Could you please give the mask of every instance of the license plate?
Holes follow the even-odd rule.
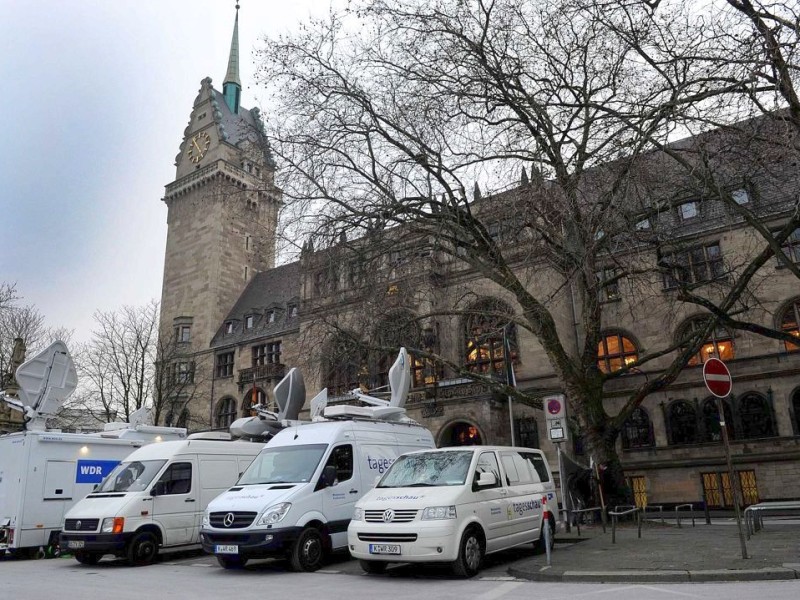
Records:
[[[73,549],[80,549],[84,548],[84,543],[86,543],[82,540],[74,540],[72,541],[68,541],[68,548]]]
[[[400,545],[394,544],[369,544],[369,552],[372,554],[378,554],[401,555],[401,549]]]
[[[215,554],[238,554],[238,545],[215,545]]]

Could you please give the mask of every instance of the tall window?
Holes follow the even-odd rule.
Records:
[[[641,407],[637,407],[626,420],[622,430],[622,445],[623,449],[631,449],[647,447],[652,447],[654,444],[653,434],[650,419],[645,409]]]
[[[252,347],[252,363],[254,367],[270,364],[280,364],[281,348],[281,342],[277,341]]]
[[[789,235],[782,245],[782,249],[785,256],[792,262],[796,264],[800,263],[800,226]],[[786,260],[782,258],[779,260],[783,261]]]
[[[217,406],[215,417],[215,428],[225,428],[229,427],[236,417],[236,401],[232,397],[227,397],[220,400]]]
[[[598,345],[598,359],[597,364],[599,369],[604,373],[608,373],[620,370],[624,366],[635,362],[638,358],[638,352],[634,343],[628,338],[618,333],[613,333],[604,336]]]
[[[230,377],[233,375],[234,357],[234,352],[228,352],[216,355],[215,376],[218,378]]]
[[[176,327],[175,328],[175,339],[177,343],[187,343],[191,341],[191,325],[181,325]]]
[[[738,399],[738,412],[741,428],[741,438],[746,439],[772,437],[776,436],[776,429],[771,407],[766,398],[756,393],[749,393],[742,396]]]
[[[527,448],[539,448],[540,446],[537,419],[534,417],[523,417],[514,420],[516,429],[518,446]]]
[[[711,333],[710,337],[705,340],[698,353],[693,356],[688,363],[689,366],[695,366],[703,364],[710,358],[715,357],[723,361],[732,360],[735,356],[734,340],[732,333],[722,326],[718,326]],[[679,339],[684,340],[691,340],[695,333],[704,327],[706,323],[706,317],[699,317],[691,320],[682,328]]]
[[[254,315],[247,315],[245,318],[245,328],[248,329],[252,329],[254,325]]]
[[[783,332],[794,336],[800,338],[800,300],[796,300],[784,311],[781,323],[781,328]],[[787,352],[795,352],[800,351],[800,340],[798,343],[784,342],[784,346]]]
[[[619,270],[615,267],[611,267],[602,269],[596,273],[596,277],[599,288],[599,301],[604,302],[618,300],[620,297],[619,280],[615,278],[619,275]]]
[[[683,285],[691,285],[710,281],[724,276],[724,269],[719,243],[714,243],[678,252],[665,254],[661,258],[659,265],[668,270],[663,275],[664,289],[673,289]]]
[[[707,398],[702,405],[702,418],[704,427],[703,440],[709,442],[718,442],[722,440],[722,433],[719,415],[715,398]],[[730,404],[726,399],[722,399],[725,424],[729,439],[735,439],[735,432],[733,416]]]
[[[381,321],[375,334],[375,338],[380,346],[393,348],[387,352],[380,352],[376,359],[375,378],[373,382],[375,387],[387,386],[389,382],[388,375],[391,367],[396,359],[400,348],[408,346],[420,347],[420,331],[413,314],[409,311],[397,311]],[[424,362],[409,353],[410,366],[412,378],[412,387],[419,387],[425,384]]]
[[[478,373],[484,373],[505,374],[505,361],[503,341],[504,329],[506,330],[511,351],[511,360],[517,361],[517,349],[516,328],[512,323],[509,327],[511,311],[505,303],[495,300],[488,300],[474,305],[469,309],[470,313],[465,320],[465,365],[468,370]]]
[[[366,362],[366,353],[363,346],[355,340],[344,335],[337,337],[328,344],[324,355],[326,358],[324,363],[325,383],[330,396],[335,396],[344,394],[366,383],[365,379],[369,373]]]
[[[193,382],[194,370],[194,365],[190,362],[183,361],[175,363],[174,368],[175,384],[185,384]]]
[[[692,444],[697,442],[697,417],[695,409],[689,402],[682,400],[678,400],[670,404],[667,410],[667,422],[669,427],[670,443],[674,445]]]

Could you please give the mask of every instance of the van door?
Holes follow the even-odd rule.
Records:
[[[323,497],[323,512],[327,520],[333,548],[345,547],[347,541],[347,527],[352,517],[355,502],[362,496],[361,480],[354,459],[354,448],[352,444],[341,444],[332,449],[325,466],[334,466],[336,470],[336,479],[333,485],[321,490]]]
[[[538,540],[542,514],[542,495],[543,489],[531,464],[518,451],[501,451],[500,456],[506,482],[509,491],[511,528],[512,537],[507,541],[509,545]]]
[[[509,535],[511,527],[510,506],[508,495],[508,490],[504,484],[495,451],[483,451],[479,453],[471,485],[473,501],[471,506],[465,508],[474,510],[485,527],[487,538],[487,552],[491,552],[501,544],[503,538]],[[476,482],[483,472],[494,473],[496,480],[496,484],[489,487],[485,486],[479,487]]]
[[[161,524],[164,535],[164,546],[171,546],[192,543],[199,506],[198,498],[199,493],[196,474],[196,457],[186,457],[169,465],[155,484],[152,489],[156,494],[153,499],[153,519]]]

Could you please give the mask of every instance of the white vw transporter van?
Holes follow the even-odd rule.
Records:
[[[133,452],[106,477],[97,489],[75,505],[66,515],[60,538],[61,547],[72,552],[80,564],[96,564],[105,553],[126,557],[132,565],[148,564],[155,559],[160,549],[197,546],[200,522],[205,508],[213,498],[233,484],[264,445],[242,441],[221,441],[226,434],[191,434],[188,439],[148,445]]]
[[[275,419],[271,423],[278,431],[234,486],[211,503],[204,517],[200,536],[203,548],[215,556],[224,568],[242,567],[250,558],[287,557],[293,570],[314,571],[320,567],[327,551],[346,548],[348,525],[356,502],[403,452],[435,447],[431,432],[404,416],[402,405],[408,392],[410,377],[407,354],[402,350],[389,375],[392,394],[389,402],[354,391],[354,395],[371,406],[327,406],[326,389],[311,401],[311,412],[315,422],[303,423]],[[305,393],[299,373],[294,369],[275,387],[276,400],[289,395],[288,404],[303,405]],[[270,422],[262,418],[259,422],[246,419],[234,424],[232,432],[270,426]],[[293,391],[284,394],[286,384]]]
[[[527,543],[544,544],[544,527],[550,527],[551,545],[555,530],[556,492],[550,468],[542,452],[535,449],[508,447],[477,446],[448,448],[410,453],[398,458],[376,486],[357,503],[348,530],[348,548],[367,573],[381,573],[390,562],[449,562],[458,576],[470,577],[478,573],[483,555]]]

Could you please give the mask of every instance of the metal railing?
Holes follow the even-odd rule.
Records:
[[[642,519],[641,516],[643,511],[639,507],[628,505],[617,505],[614,510],[608,513],[612,518],[612,544],[616,543],[616,527],[619,516],[620,517],[634,514],[637,522],[638,534],[638,538],[641,538]]]
[[[694,508],[692,503],[686,503],[682,504],[676,505],[674,509],[675,511],[677,525],[680,529],[682,527],[681,523],[680,510],[686,508],[690,509],[692,522],[692,527],[695,527],[695,521]]]
[[[763,528],[763,516],[765,512],[783,512],[796,513],[800,512],[800,501],[770,501],[754,504],[744,509],[744,516],[748,540],[750,536]]]
[[[643,510],[645,514],[646,519],[646,514],[648,510],[658,510],[659,512],[660,520],[663,525],[665,523],[663,511],[663,505],[645,505],[642,510]]]
[[[573,516],[578,515],[578,517],[575,522],[578,537],[580,537],[580,515],[588,513],[599,512],[601,513],[601,521],[603,529],[603,533],[606,533],[606,522],[602,507],[599,506],[580,509],[572,509],[568,511],[568,517],[571,522]]]

